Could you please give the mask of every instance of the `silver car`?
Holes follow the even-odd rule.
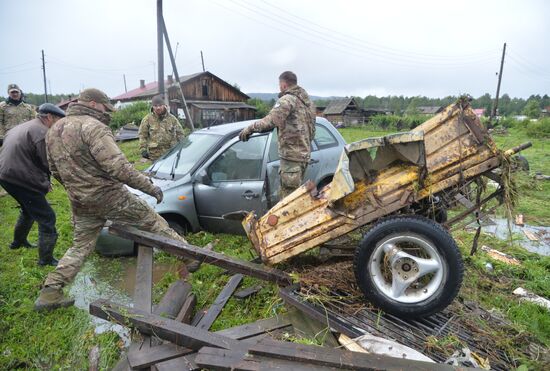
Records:
[[[164,191],[164,200],[159,204],[150,196],[134,189],[130,190],[143,199],[168,221],[171,227],[180,233],[203,230],[219,233],[245,234],[240,221],[223,218],[223,215],[243,210],[250,211],[254,210],[258,215],[262,215],[278,202],[279,178],[279,161],[277,143],[277,135],[275,131],[254,134],[247,142],[239,142],[238,133],[254,121],[244,121],[197,130],[174,147],[150,166],[145,172],[150,174],[154,183]],[[336,169],[345,141],[329,121],[318,117],[316,121],[316,132],[312,147],[311,158],[304,178],[313,180],[320,188],[329,183]],[[131,254],[135,251],[133,242],[110,235],[105,227],[96,243],[96,250],[105,255],[120,255]]]

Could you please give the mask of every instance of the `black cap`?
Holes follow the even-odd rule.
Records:
[[[65,117],[65,112],[61,109],[53,104],[49,103],[45,103],[41,105],[40,105],[38,109],[38,112],[44,114],[51,114],[60,117]]]

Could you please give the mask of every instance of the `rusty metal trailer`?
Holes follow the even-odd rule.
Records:
[[[354,268],[357,281],[366,297],[384,311],[403,316],[424,316],[443,310],[459,292],[463,274],[463,264],[460,252],[448,230],[441,223],[446,219],[444,199],[458,195],[469,182],[484,175],[499,182],[498,190],[490,198],[503,195],[505,184],[493,171],[509,161],[511,155],[531,145],[526,144],[505,152],[499,151],[471,107],[467,98],[463,97],[440,113],[409,132],[362,140],[346,146],[332,182],[319,191],[310,181],[282,200],[260,218],[250,212],[243,221],[244,229],[264,263],[272,266],[366,225],[370,226],[354,254]],[[478,198],[476,206],[455,218],[453,222],[478,209],[483,200]]]

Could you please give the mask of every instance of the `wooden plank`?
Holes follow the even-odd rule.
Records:
[[[153,312],[164,317],[171,318],[175,318],[179,313],[187,298],[190,294],[192,289],[191,285],[183,280],[180,279],[171,284],[159,303],[154,309]]]
[[[148,313],[151,313],[152,299],[152,282],[153,250],[145,246],[139,245],[136,270],[136,275],[134,293],[134,308],[143,310]],[[142,336],[141,339],[133,340],[128,349],[127,355],[148,349],[151,345],[151,339],[147,336]],[[130,366],[127,357],[123,356],[117,363],[113,369],[118,371],[130,369]]]
[[[248,349],[249,354],[264,356],[314,364],[321,366],[336,367],[340,367],[353,370],[367,371],[376,370],[386,370],[431,371],[455,370],[455,368],[449,365],[440,364],[389,357],[373,354],[360,353],[337,349],[299,344],[294,343],[290,344],[279,342],[276,346],[273,341],[268,344],[261,344],[251,345]]]
[[[239,348],[239,343],[235,340],[231,339],[227,337],[205,331],[189,325],[181,323],[171,319],[162,317],[139,309],[113,303],[107,300],[100,299],[90,303],[90,314],[125,326],[135,328],[144,335],[155,336],[163,340],[169,341],[177,345],[197,350],[204,346],[210,346],[224,348]]]
[[[208,330],[212,325],[221,312],[223,308],[233,293],[240,284],[242,282],[243,276],[242,274],[236,274],[230,278],[228,282],[215,300],[213,304],[209,307],[207,311],[195,327],[200,328],[198,329]]]
[[[233,327],[228,329],[217,331],[216,334],[238,340],[259,341],[264,338],[257,338],[257,337],[280,330],[291,328],[292,324],[281,317],[274,317],[266,319],[260,320],[253,323]],[[195,353],[158,363],[155,365],[158,371],[185,370],[195,370],[199,369],[194,362]],[[195,351],[189,350],[191,352]]]
[[[192,294],[188,295],[179,313],[178,314],[175,319],[176,321],[189,324],[191,322],[192,314],[193,311],[197,300],[195,294]]]
[[[166,343],[161,345],[142,350],[143,351],[129,353],[127,358],[130,366],[133,369],[140,369],[149,367],[159,362],[168,360],[183,356],[194,351],[171,343]]]
[[[277,269],[241,260],[213,251],[208,250],[179,241],[160,236],[131,227],[114,225],[109,228],[109,232],[124,238],[130,239],[147,246],[154,247],[174,255],[181,256],[198,260],[224,268],[234,272],[243,274],[264,280],[274,282],[283,285],[287,285],[292,282],[291,277],[284,272]]]
[[[195,363],[195,359],[198,353],[192,353],[187,355],[159,363],[155,364],[156,369],[159,371],[172,371],[176,370],[185,371],[198,371],[202,369]]]
[[[152,298],[152,277],[153,255],[152,249],[139,245],[138,252],[134,298],[134,307],[150,313],[151,312]]]
[[[215,332],[217,334],[231,338],[238,339],[240,340],[245,339],[262,334],[263,333],[272,331],[292,326],[290,322],[283,317],[271,317],[271,318],[259,320],[255,322],[233,327]]]
[[[264,287],[260,285],[256,285],[240,290],[234,294],[234,297],[241,300],[245,299],[255,294],[261,290]]]
[[[344,368],[329,367],[286,360],[247,354],[243,351],[234,351],[208,347],[203,347],[197,354],[195,361],[198,366],[210,370],[219,370],[262,371],[288,370],[299,371],[317,371],[340,370]]]

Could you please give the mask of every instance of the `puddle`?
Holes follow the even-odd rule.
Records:
[[[522,227],[516,225],[512,223],[511,227],[514,240],[514,244],[518,244],[525,249],[531,252],[546,256],[550,256],[550,227],[526,225]],[[507,220],[499,218],[491,218],[494,223],[493,225],[482,225],[482,231],[491,234],[500,239],[505,240],[509,240],[510,238]],[[524,230],[538,238],[538,241],[531,241],[524,232]],[[475,228],[476,224],[474,223],[468,226]]]
[[[137,257],[109,258],[96,255],[87,261],[70,288],[69,295],[75,299],[75,306],[87,312],[89,311],[89,303],[101,298],[110,300],[117,303],[133,307],[133,294],[135,283]],[[109,331],[115,331],[121,338],[127,347],[130,343],[130,334],[127,328],[96,317],[90,316],[92,322],[95,327],[95,332],[99,334]],[[158,283],[167,272],[177,272],[180,266],[176,263],[170,263],[154,262],[153,267],[153,282]]]

